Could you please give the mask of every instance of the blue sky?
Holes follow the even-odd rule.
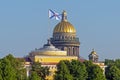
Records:
[[[94,47],[100,58],[100,60],[108,59],[115,59],[120,57],[120,6],[120,0],[1,0],[0,3],[0,57],[3,57],[11,52],[14,56],[19,57],[26,56],[28,53],[36,48],[40,48],[41,47],[46,43],[48,38],[52,36],[52,33],[55,26],[59,21],[53,20],[48,21],[48,9],[50,9],[54,10],[59,13],[62,13],[63,10],[66,10],[68,14],[68,21],[72,23],[76,29],[77,31],[77,37],[79,37],[81,42],[80,49],[80,56],[85,57],[83,58],[88,59],[88,56]]]

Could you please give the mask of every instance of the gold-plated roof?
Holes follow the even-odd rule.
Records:
[[[92,51],[91,54],[98,54],[94,51]]]
[[[76,33],[76,31],[73,25],[69,22],[68,22],[67,18],[67,14],[66,11],[63,11],[62,16],[61,22],[56,25],[54,29],[53,33]]]
[[[93,48],[91,54],[97,54],[95,50]]]
[[[72,24],[66,21],[62,21],[56,25],[54,29],[54,32],[52,33],[76,33],[76,31]]]

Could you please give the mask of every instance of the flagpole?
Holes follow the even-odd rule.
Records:
[[[50,33],[49,35],[50,31],[50,22],[49,13],[49,9],[48,12],[48,39],[50,39]]]

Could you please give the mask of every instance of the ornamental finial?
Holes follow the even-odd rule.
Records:
[[[95,51],[94,47],[92,50],[93,51]]]
[[[67,14],[65,10],[63,10],[62,15],[62,21],[67,21]]]

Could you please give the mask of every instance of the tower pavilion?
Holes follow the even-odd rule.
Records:
[[[79,39],[80,38],[76,37],[76,31],[73,25],[69,22],[68,22],[67,18],[67,14],[66,11],[63,11],[62,16],[61,22],[58,23],[55,27],[53,31],[53,37],[51,39],[51,43],[56,47],[62,50],[67,51],[67,55],[70,56],[75,56],[79,57],[79,48],[80,44]]]
[[[94,62],[92,63],[98,65],[103,71],[104,74],[105,72],[105,67],[106,67],[103,61],[99,61],[99,57],[95,50],[93,48],[92,52],[88,55],[90,61]]]
[[[98,62],[98,60],[99,56],[97,54],[94,49],[93,49],[91,53],[90,53],[88,57],[89,57],[89,61],[90,60],[93,62]]]

